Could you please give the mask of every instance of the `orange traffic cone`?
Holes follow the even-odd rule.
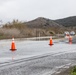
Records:
[[[16,50],[15,45],[14,38],[12,38],[11,50],[10,48],[11,51],[15,51]]]
[[[69,36],[69,44],[72,44],[72,38],[73,37]]]
[[[51,36],[49,45],[53,45],[53,41]]]

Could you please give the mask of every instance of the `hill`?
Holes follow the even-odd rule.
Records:
[[[63,27],[63,26],[57,23],[52,20],[46,18],[40,17],[39,17],[34,20],[27,22],[25,22],[26,25],[31,28],[43,28],[56,27],[60,28]]]
[[[66,27],[75,27],[76,25],[76,16],[70,16],[72,17],[62,18],[64,19],[52,20],[54,21],[60,25],[62,25]]]
[[[25,22],[19,22],[18,20],[14,20],[10,23],[8,23],[2,26],[4,27],[0,28],[0,32],[1,38],[10,38],[11,36],[20,37],[32,37],[43,36],[47,36],[54,35],[59,33],[63,33],[64,31],[64,27],[61,25],[60,25],[57,23],[49,19],[41,17],[37,18],[31,21]]]
[[[76,33],[76,16],[72,16],[74,17],[62,18],[64,19],[53,20],[42,17],[39,17],[33,20],[26,22],[21,22],[17,20],[13,20],[13,22],[5,24],[1,29],[0,27],[0,35],[3,36],[0,38],[4,38],[3,37],[6,38],[8,37],[9,39],[11,36],[20,37],[33,37],[42,36],[46,36],[55,35],[60,33],[60,34],[65,32],[66,31],[75,31]]]

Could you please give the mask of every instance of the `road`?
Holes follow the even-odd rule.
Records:
[[[30,41],[20,40],[22,41],[18,40],[14,42],[16,42],[17,50],[18,51],[12,52],[8,49],[10,49],[11,40],[3,40],[1,41],[0,42],[1,42],[0,49],[1,47],[0,58],[0,75],[52,75],[54,72],[54,74],[58,73],[62,70],[68,68],[68,67],[76,64],[76,44],[70,44],[63,42],[58,41],[54,41],[54,45],[52,46],[47,45],[49,44],[49,40],[45,41]]]

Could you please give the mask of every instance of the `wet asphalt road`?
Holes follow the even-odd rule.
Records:
[[[13,61],[9,63],[4,64],[0,66],[0,75],[50,75],[55,72],[55,73],[59,71],[56,71],[60,68],[63,69],[67,68],[73,64],[75,64],[76,62],[76,52],[72,53],[68,53],[57,55],[53,54],[55,55],[49,55],[38,57],[36,57],[28,59],[22,59],[17,61]]]
[[[29,50],[29,52],[30,52],[31,48],[36,49],[37,53],[35,52],[35,50],[32,50],[33,52],[35,52],[35,53],[32,53],[33,55],[35,55],[35,56],[31,56],[26,58],[21,58],[21,59],[15,60],[14,59],[12,61],[9,62],[6,61],[6,62],[0,64],[0,75],[52,75],[53,73],[57,73],[61,71],[58,71],[58,69],[65,69],[65,68],[68,68],[68,67],[76,64],[76,45],[75,44],[68,44],[68,43],[64,43],[64,42],[55,42],[53,46],[45,45],[45,44],[48,44],[48,41],[46,42],[45,41],[41,41],[41,42],[35,42],[35,43],[32,42],[30,43],[32,46],[30,46],[30,48],[28,48],[28,45],[26,45],[27,47],[25,47],[25,48],[27,48],[27,50],[25,50],[25,52],[27,52],[27,50]],[[5,56],[5,57],[11,56],[11,54],[10,55],[8,51],[3,51],[3,55],[0,56],[3,57]],[[23,55],[24,56],[24,53],[23,52],[20,54],[20,51],[18,51],[15,53],[15,58],[17,53],[18,55]],[[39,49],[41,50],[41,49],[45,49],[40,52],[40,51],[38,51]],[[17,45],[19,49],[19,44]],[[32,47],[35,44],[35,46],[34,47]],[[21,42],[23,44],[24,42]],[[40,44],[39,46],[38,44]],[[22,46],[24,48],[24,46]],[[37,46],[36,48],[35,46]],[[24,51],[24,49],[22,49]],[[45,51],[46,49],[47,51]],[[27,54],[27,53],[25,53],[25,54]],[[7,46],[8,49],[8,46]],[[38,43],[36,44],[36,43]],[[4,46],[3,47],[4,48]],[[39,53],[37,54],[37,53]],[[37,45],[38,45],[38,46]],[[43,46],[43,47],[42,47]],[[45,52],[44,51],[45,51]],[[6,54],[7,53],[7,54]],[[19,54],[18,53],[19,53]],[[30,53],[31,54],[31,53]],[[36,53],[36,54],[35,53]],[[41,53],[41,54],[40,54]],[[29,54],[28,54],[29,55]],[[40,55],[39,55],[40,54]],[[25,56],[26,56],[26,55]]]

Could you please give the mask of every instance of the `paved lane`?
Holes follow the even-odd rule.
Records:
[[[17,51],[12,53],[13,52],[9,51],[9,46],[11,42],[10,40],[8,41],[3,40],[2,42],[1,40],[1,44],[0,46],[1,50],[0,55],[0,75],[51,75],[53,73],[58,73],[58,69],[61,68],[61,69],[65,68],[69,68],[68,67],[75,64],[76,62],[76,45],[74,44],[69,44],[62,42],[57,42],[55,41],[53,46],[50,46],[48,45],[49,41],[16,41],[17,49]]]
[[[0,75],[50,75],[54,72],[55,72],[60,68],[66,68],[70,66],[71,66],[71,65],[76,63],[76,52],[72,52],[74,53],[68,53],[57,55],[49,55],[38,57],[27,59],[23,59],[16,61],[15,61],[8,63],[5,64],[0,66]]]
[[[11,41],[12,40],[1,40],[0,43],[1,43],[0,46],[0,63],[11,61],[13,60],[11,59],[15,60],[23,58],[29,58],[27,57],[37,56],[50,53],[51,54],[65,52],[69,51],[71,49],[75,48],[74,47],[69,45],[69,44],[62,43],[57,41],[58,42],[54,41],[54,45],[52,46],[47,45],[49,44],[49,41],[32,41],[20,40],[22,41],[18,40],[15,40],[17,49],[17,51],[13,52],[10,51]],[[68,48],[69,46],[69,49]]]

